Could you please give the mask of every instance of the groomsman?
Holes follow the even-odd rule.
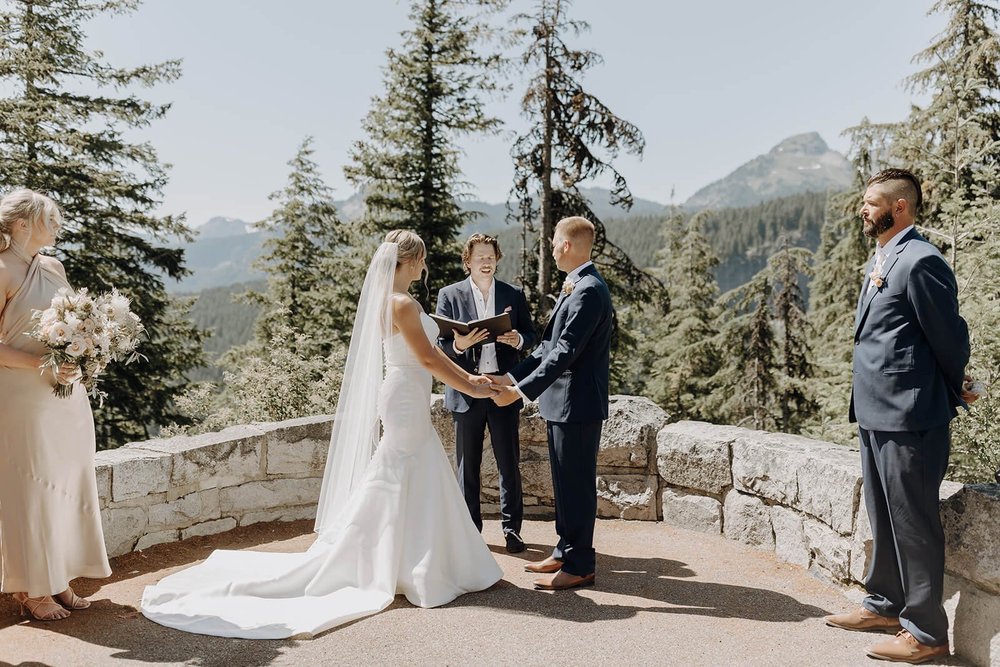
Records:
[[[872,560],[864,582],[868,593],[859,610],[825,617],[829,625],[851,630],[896,632],[895,638],[873,645],[867,655],[884,660],[918,663],[949,655],[948,622],[943,606],[944,537],[939,515],[939,487],[946,471],[950,447],[950,423],[958,408],[978,398],[965,387],[972,380],[963,374],[970,355],[968,328],[959,311],[955,275],[940,252],[914,229],[914,218],[921,204],[921,187],[912,172],[889,168],[870,178],[860,211],[865,235],[877,240],[875,254],[867,270],[857,305],[850,420],[858,422],[865,503],[873,533]]]
[[[522,350],[529,350],[535,342],[534,328],[526,299],[521,289],[495,278],[497,264],[503,256],[497,238],[482,234],[474,234],[467,240],[462,253],[463,268],[470,278],[440,289],[436,314],[464,322],[509,313],[513,329],[499,336],[494,343],[483,343],[490,336],[486,330],[475,329],[466,335],[454,334],[439,338],[439,346],[464,369],[477,374],[505,374],[519,363]],[[519,466],[519,414],[523,401],[500,408],[489,399],[477,399],[447,387],[445,404],[453,414],[456,430],[456,457],[461,488],[473,521],[481,532],[482,526],[480,501],[481,467],[485,431],[488,426],[500,478],[500,511],[507,552],[516,553],[526,550],[520,534],[523,516],[522,490]]]

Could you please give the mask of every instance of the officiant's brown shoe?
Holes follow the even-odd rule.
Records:
[[[540,574],[550,574],[558,572],[561,568],[563,564],[562,560],[558,560],[551,556],[541,561],[526,564],[524,567],[525,571]]]
[[[572,575],[561,570],[556,573],[533,581],[535,589],[540,590],[563,590],[580,587],[593,586],[595,582],[595,573],[583,576]]]
[[[901,630],[893,639],[887,640],[873,646],[867,653],[870,657],[882,660],[918,664],[938,658],[950,657],[949,643],[936,646],[931,646],[920,643],[912,634],[905,630]]]
[[[877,631],[895,633],[902,629],[897,617],[883,617],[864,607],[860,607],[848,613],[825,616],[824,620],[828,625],[848,630],[867,631]]]

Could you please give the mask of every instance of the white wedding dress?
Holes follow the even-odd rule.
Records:
[[[433,607],[448,603],[464,593],[486,589],[501,579],[502,573],[472,522],[450,464],[430,420],[431,375],[413,357],[401,335],[395,334],[384,341],[385,375],[378,394],[378,411],[384,433],[362,480],[352,492],[333,529],[321,530],[316,542],[303,554],[282,554],[241,551],[216,551],[203,563],[174,574],[145,589],[141,604],[142,614],[157,623],[188,632],[227,637],[269,639],[310,636],[386,608],[400,592],[415,606]],[[437,325],[423,312],[420,320],[430,341],[436,340]]]

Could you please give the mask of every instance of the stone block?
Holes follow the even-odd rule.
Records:
[[[146,534],[148,523],[146,511],[140,507],[124,507],[122,508],[107,508],[101,511],[102,522],[106,548],[109,556],[114,557],[131,552],[139,539]]]
[[[759,548],[774,549],[775,544],[769,509],[759,498],[741,493],[734,489],[725,496],[723,510],[723,526],[725,537]]]
[[[332,415],[315,415],[277,422],[256,422],[252,424],[256,429],[264,433],[270,442],[286,442],[293,443],[302,440],[317,440],[329,443],[334,419]]]
[[[317,504],[310,504],[296,507],[287,507],[279,509],[267,511],[249,512],[241,516],[239,520],[239,526],[251,525],[256,523],[276,521],[293,521],[307,519],[315,519],[317,510]]]
[[[280,479],[250,482],[241,485],[221,489],[219,498],[221,510],[224,515],[258,511],[272,511],[288,506],[295,506],[307,504],[314,504],[318,502],[322,478],[306,478],[304,479]]]
[[[268,476],[277,475],[302,476],[323,476],[326,460],[329,449],[329,436],[326,440],[311,438],[306,438],[295,441],[268,439],[266,469]]]
[[[196,524],[188,528],[181,530],[181,539],[187,539],[192,537],[213,535],[231,530],[237,526],[237,521],[231,517],[223,517],[223,518]]]
[[[657,521],[656,491],[659,479],[654,475],[597,475],[597,517],[634,520]]]
[[[669,487],[663,487],[661,501],[663,522],[672,526],[717,535],[722,532],[722,503],[714,498],[689,493]]]
[[[949,619],[949,637],[952,651],[969,663],[978,667],[1000,667],[1000,596],[983,590],[965,579],[946,574],[944,581],[944,606]]]
[[[172,501],[151,505],[148,509],[149,525],[151,530],[161,530],[165,528],[183,528],[193,524],[220,517],[219,489],[205,489],[207,490],[194,492]]]
[[[643,397],[624,396],[616,395],[609,398],[609,417],[603,424],[598,455],[598,466],[605,467],[650,469],[656,449],[656,434],[667,421],[667,414],[653,402]]]
[[[869,566],[872,553],[872,532],[866,507],[862,498],[857,510],[854,531],[851,538],[850,577],[855,583],[863,584]]]
[[[139,539],[134,548],[135,551],[142,551],[156,545],[166,543],[174,542],[178,540],[180,531],[175,529],[173,530],[160,531],[146,534]]]
[[[262,465],[266,443],[266,436],[260,428],[255,426],[233,426],[221,432],[154,440],[141,444],[143,449],[169,455],[173,463],[170,480],[171,486],[204,489],[236,485],[264,477]]]
[[[849,563],[850,565],[851,540],[838,533],[825,524],[814,519],[807,517],[803,521],[803,532],[809,548],[812,565],[818,566],[826,577],[838,582],[847,582],[850,578]]]
[[[112,501],[112,483],[111,485],[113,465],[112,463],[97,459],[95,463],[95,470],[97,487],[99,502],[99,508],[104,509]],[[98,456],[102,453],[98,451]]]
[[[721,495],[733,484],[730,468],[730,446],[734,439],[747,432],[743,429],[729,426],[719,426],[703,422],[684,421],[664,426],[656,435],[657,467],[660,477],[670,486],[692,489],[707,493]]]
[[[743,492],[760,496],[780,505],[788,506],[815,517],[843,535],[851,535],[861,487],[860,465],[858,452],[845,447],[785,434],[754,431],[746,431],[732,443],[732,474],[735,488]]]
[[[780,506],[769,507],[775,543],[775,552],[778,557],[786,562],[805,568],[809,567],[811,559],[809,542],[805,535],[803,518],[801,514],[791,509]]]
[[[965,487],[942,503],[941,513],[946,543],[946,570],[951,574],[965,578],[985,590],[1000,594],[1000,502],[1000,485],[979,484]]]
[[[111,468],[111,500],[116,502],[164,492],[169,488],[171,473],[171,457],[160,453],[150,451],[133,444],[116,449],[99,452],[95,457],[96,465]]]

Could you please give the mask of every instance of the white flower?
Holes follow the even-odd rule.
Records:
[[[85,345],[82,339],[78,338],[74,338],[67,347],[65,351],[69,356],[76,358],[84,354],[85,349]]]
[[[67,342],[70,336],[70,329],[63,323],[53,324],[49,338],[52,344],[59,344]]]
[[[82,320],[76,316],[68,313],[64,321],[66,325],[72,333],[77,334],[80,330]]]
[[[89,317],[82,321],[81,326],[81,330],[86,333],[90,334],[95,332],[97,328],[97,323],[93,318]]]

